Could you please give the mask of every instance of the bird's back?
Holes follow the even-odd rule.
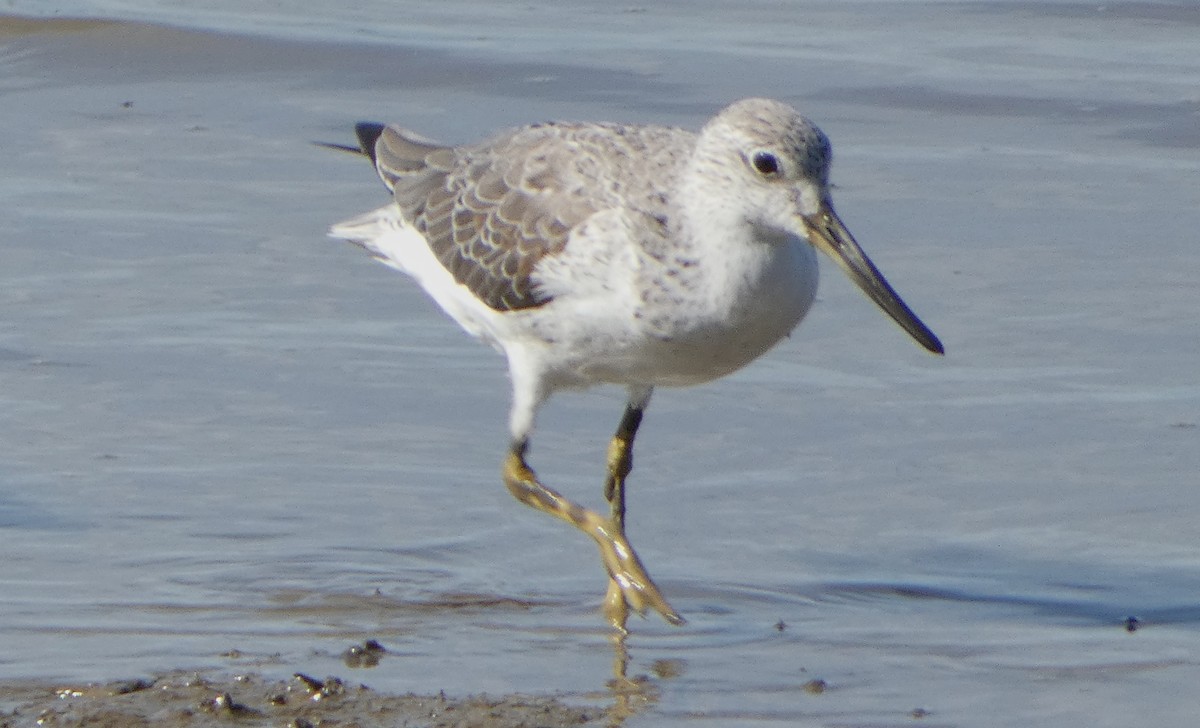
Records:
[[[440,263],[488,307],[501,312],[538,307],[550,299],[534,282],[534,269],[545,256],[562,252],[574,229],[599,212],[620,208],[662,219],[666,216],[671,181],[677,177],[694,137],[689,131],[665,127],[559,123],[547,123],[511,130],[475,146],[445,147],[397,126],[359,125],[360,139],[394,198],[403,218],[419,231]]]

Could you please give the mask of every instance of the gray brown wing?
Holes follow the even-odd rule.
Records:
[[[550,126],[525,128],[479,148],[455,148],[438,145],[398,127],[368,128],[359,135],[367,149],[374,135],[371,155],[382,179],[391,189],[405,217],[423,234],[435,255],[456,280],[494,310],[507,311],[537,307],[550,300],[534,286],[533,270],[542,258],[562,251],[573,228],[599,209],[598,201],[589,196],[587,183],[580,179],[570,144],[562,144],[557,128]]]

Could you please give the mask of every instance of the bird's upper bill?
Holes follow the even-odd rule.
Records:
[[[810,243],[830,257],[864,293],[926,349],[935,354],[943,354],[943,347],[939,339],[907,306],[864,252],[836,214],[831,204],[825,199],[814,214],[800,216],[800,221]]]

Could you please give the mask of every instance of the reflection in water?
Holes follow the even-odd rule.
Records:
[[[377,666],[387,651],[380,642],[374,639],[369,639],[360,645],[353,645],[342,653],[343,664],[351,668],[372,668]]]
[[[607,682],[608,692],[612,699],[612,704],[608,711],[607,725],[613,728],[623,725],[628,718],[643,712],[658,703],[661,697],[661,691],[656,681],[646,674],[629,676],[630,657],[626,642],[627,636],[624,631],[616,631],[610,637],[614,652],[613,667],[613,678]],[[683,675],[685,662],[679,659],[660,659],[653,663],[652,670],[658,679],[671,679]]]

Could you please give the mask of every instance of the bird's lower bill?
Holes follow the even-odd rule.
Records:
[[[911,311],[860,247],[834,211],[831,205],[824,204],[816,214],[800,217],[809,243],[829,256],[865,294],[927,350],[937,354],[943,354],[943,346],[934,333]]]

